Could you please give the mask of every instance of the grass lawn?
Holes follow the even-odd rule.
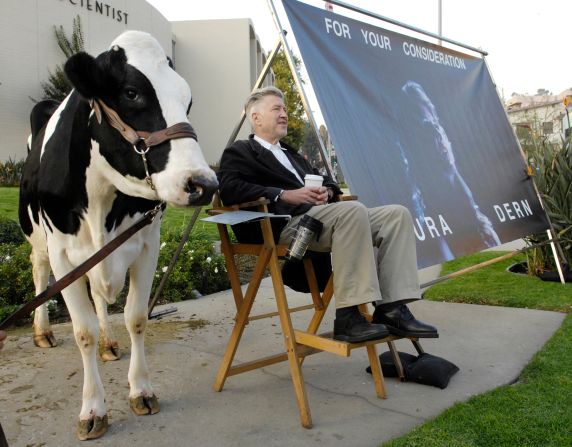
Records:
[[[18,222],[18,210],[19,192],[19,188],[15,187],[0,187],[0,216],[8,218],[14,220]]]
[[[480,269],[457,278],[435,285],[425,292],[424,297],[430,300],[492,305],[569,312],[572,304],[572,285],[567,283],[564,287],[561,283],[542,281],[534,276],[512,274],[506,271],[509,266],[515,263],[526,259],[524,255],[519,255],[513,258],[499,262],[490,267]],[[448,274],[470,266],[499,256],[499,252],[482,252],[446,263],[443,267],[442,275]]]
[[[568,315],[561,327],[524,370],[516,384],[500,387],[487,393],[473,397],[466,402],[457,404],[434,419],[422,425],[405,436],[383,444],[384,447],[477,447],[572,446],[572,315]],[[425,293],[425,298],[434,300],[533,308],[569,312],[572,304],[572,284],[548,283],[538,279],[509,273],[505,270],[515,260],[507,260],[435,286]],[[491,252],[477,254],[447,263],[444,267],[445,274],[499,255]]]
[[[193,208],[179,208],[168,206],[166,213],[163,219],[162,231],[174,231],[178,230],[182,233],[191,219],[193,214]],[[18,221],[18,212],[19,188],[15,187],[0,187],[0,216],[2,216]],[[205,209],[210,207],[204,207],[192,231],[192,235],[198,233],[211,240],[219,240],[218,232],[215,224],[200,221],[201,218],[206,217]]]

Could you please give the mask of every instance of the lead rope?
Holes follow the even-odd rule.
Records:
[[[34,298],[23,304],[13,313],[0,323],[0,329],[5,329],[11,326],[23,317],[28,316],[30,312],[46,302],[53,296],[58,293],[79,278],[104,259],[137,232],[152,222],[162,208],[163,203],[159,203],[153,209],[149,210],[136,222],[130,227],[105,245],[98,251],[74,269],[62,277]]]

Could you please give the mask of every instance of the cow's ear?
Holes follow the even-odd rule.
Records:
[[[124,50],[116,46],[110,50],[105,52],[94,58],[87,53],[81,52],[75,54],[69,58],[65,65],[65,71],[70,81],[79,93],[84,97],[89,99],[98,98],[105,98],[114,94],[116,89],[121,85],[125,77],[126,57]]]
[[[99,88],[101,83],[100,76],[101,78],[100,70],[96,61],[92,56],[84,52],[80,52],[71,56],[67,61],[64,68],[66,75],[76,90],[84,97],[90,99],[97,97]]]

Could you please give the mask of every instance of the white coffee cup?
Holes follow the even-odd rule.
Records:
[[[304,179],[305,181],[305,187],[318,187],[322,186],[323,182],[323,176],[318,175],[306,174]]]

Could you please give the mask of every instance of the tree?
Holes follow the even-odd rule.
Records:
[[[272,64],[272,69],[275,76],[275,86],[281,90],[284,94],[289,119],[288,128],[288,135],[283,139],[286,143],[297,149],[301,146],[304,140],[304,133],[307,125],[307,121],[304,117],[305,114],[301,98],[298,92],[294,77],[291,72],[285,53],[281,50],[276,56]],[[294,63],[297,71],[300,66],[300,60],[294,56]]]
[[[78,14],[73,21],[73,29],[71,38],[68,38],[62,25],[58,27],[54,26],[54,32],[58,45],[67,59],[77,52],[84,51],[84,37],[82,29],[80,16]],[[66,76],[62,65],[58,64],[53,72],[49,71],[48,80],[41,83],[44,94],[43,99],[52,99],[62,101],[69,93],[73,87]]]
[[[305,120],[304,135],[303,141],[300,147],[300,152],[310,163],[314,167],[322,171],[324,164],[320,153],[318,137],[312,128],[309,122]]]

